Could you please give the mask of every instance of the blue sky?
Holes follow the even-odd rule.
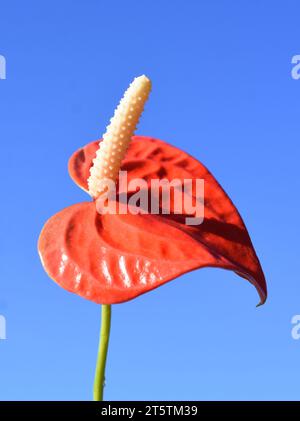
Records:
[[[133,77],[144,73],[152,79],[153,91],[137,133],[163,139],[190,152],[209,168],[227,191],[243,216],[264,269],[269,289],[269,299],[263,307],[256,308],[258,297],[253,286],[231,273],[210,269],[193,272],[133,301],[113,307],[112,331],[107,371],[106,400],[299,399],[299,364],[300,342],[291,338],[291,317],[300,313],[298,260],[299,256],[299,136],[300,80],[291,79],[292,57],[300,52],[299,2],[190,0],[116,1],[76,0],[28,1],[2,0],[0,15],[0,52],[7,60],[7,80],[0,80],[0,119],[2,199],[1,204],[1,247],[0,314],[5,316],[7,324],[7,340],[0,340],[0,400],[91,400],[101,307],[64,291],[52,282],[43,271],[36,249],[37,238],[44,223],[54,213],[67,206],[87,199],[86,195],[69,179],[66,162],[74,150],[102,134],[120,97]]]

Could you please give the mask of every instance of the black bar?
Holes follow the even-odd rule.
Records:
[[[86,417],[94,419],[105,416],[115,417],[120,416],[126,419],[134,419],[142,417],[160,417],[164,416],[173,417],[190,417],[197,419],[203,416],[237,416],[241,417],[250,416],[256,417],[265,415],[269,417],[272,411],[276,411],[276,415],[285,417],[291,412],[299,415],[300,406],[300,402],[289,402],[285,401],[281,402],[276,401],[272,402],[259,401],[255,402],[244,402],[240,401],[234,402],[209,401],[205,402],[201,401],[162,401],[158,402],[150,401],[140,401],[80,402],[18,402],[10,401],[8,402],[0,402],[0,418],[4,419],[3,415],[26,417],[26,416],[53,417],[59,416],[76,417]]]

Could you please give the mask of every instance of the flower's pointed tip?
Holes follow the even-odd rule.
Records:
[[[263,295],[260,295],[260,301],[256,306],[256,308],[260,307],[264,305],[267,299],[267,292],[265,291]]]

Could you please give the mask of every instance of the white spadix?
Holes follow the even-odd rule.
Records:
[[[90,176],[88,180],[88,184],[89,192],[93,198],[97,198],[103,191],[103,180],[108,179],[116,181],[120,168],[123,159],[144,108],[145,102],[147,101],[151,88],[151,81],[144,75],[134,79],[125,93],[117,108],[103,137],[103,141],[99,143],[99,148],[93,161],[93,165],[90,170]]]

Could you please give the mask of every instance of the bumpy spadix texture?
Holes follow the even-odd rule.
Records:
[[[151,88],[151,82],[145,75],[135,78],[125,93],[117,108],[109,126],[97,151],[96,156],[93,160],[93,165],[90,170],[90,175],[88,179],[88,189],[90,194],[95,198],[101,194],[104,188],[103,180],[108,179],[115,181],[117,178],[121,163],[124,157],[131,139],[134,133],[140,117],[143,111],[145,102],[147,101]]]

